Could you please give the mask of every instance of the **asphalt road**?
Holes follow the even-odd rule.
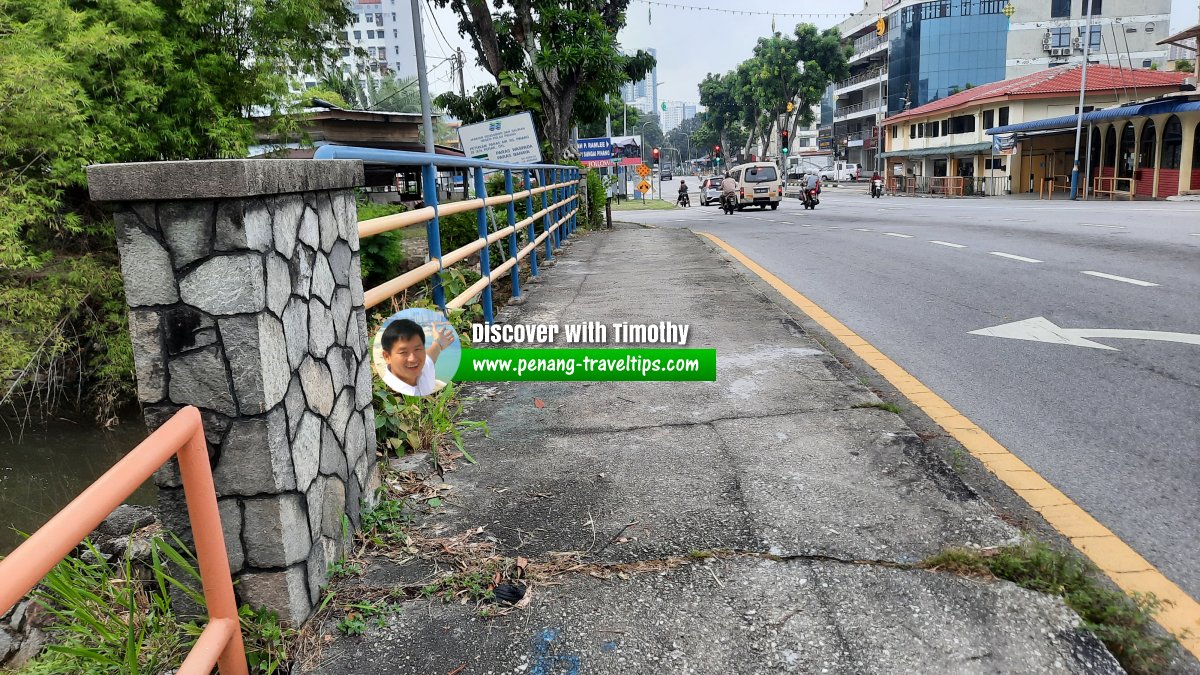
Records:
[[[670,211],[620,213],[618,219],[709,232],[725,240],[827,310],[951,403],[1132,546],[1193,597],[1200,598],[1200,344],[1105,337],[1094,339],[1117,350],[968,334],[976,330],[1042,316],[1062,328],[1163,331],[1200,336],[1200,203],[1039,201],[1005,198],[951,200],[902,197],[869,198],[864,184],[824,190],[818,210],[805,212],[795,199],[787,199],[778,211],[751,210],[726,216],[714,206]]]

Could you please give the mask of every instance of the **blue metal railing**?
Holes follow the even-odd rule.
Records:
[[[314,159],[357,159],[368,165],[421,167],[425,207],[358,223],[360,239],[424,222],[430,261],[365,292],[365,306],[369,308],[427,279],[431,282],[433,300],[441,309],[461,307],[480,294],[486,323],[493,322],[492,284],[506,273],[510,275],[513,298],[521,298],[519,262],[528,255],[531,275],[535,278],[539,276],[538,248],[544,241],[546,261],[553,261],[554,253],[577,227],[579,167],[550,164],[513,164],[423,153],[340,146],[322,146],[315,154]],[[476,209],[479,239],[448,253],[442,253],[439,219],[444,216]],[[475,198],[442,204],[438,201],[437,170],[448,168],[470,169],[473,173]],[[479,251],[481,280],[447,302],[440,272]],[[504,171],[504,195],[487,196],[485,177],[486,171]],[[501,204],[507,205],[507,226],[489,233],[488,209]],[[492,269],[487,247],[504,239],[508,242],[508,260]],[[526,218],[516,221],[515,200],[525,198]],[[514,192],[513,171],[522,172],[524,190]],[[528,244],[519,250],[518,233],[524,228]],[[535,213],[533,196],[540,193],[542,209]],[[540,219],[542,232],[538,234],[535,225]]]

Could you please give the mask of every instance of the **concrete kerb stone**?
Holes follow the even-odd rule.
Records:
[[[220,199],[341,189],[364,184],[363,164],[357,160],[303,160],[270,159],[266,160],[200,160],[93,165],[86,168],[90,199],[100,202],[164,201],[202,199]]]

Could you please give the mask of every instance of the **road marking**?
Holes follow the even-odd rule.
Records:
[[[1155,287],[1160,284],[1130,278],[1093,271],[1081,271],[1082,274],[1133,284],[1146,287]]]
[[[902,238],[913,238],[912,235],[897,233],[889,232],[880,233],[886,236],[890,236]]]
[[[966,246],[964,245],[948,242],[936,240],[930,240],[929,244],[930,243],[955,248],[966,248]]]
[[[1200,236],[1200,233],[1191,233],[1190,236]]]
[[[1200,659],[1200,603],[1188,595],[1127,544],[980,428],[893,361],[820,307],[752,260],[712,234],[698,233],[712,241],[760,277],[872,367],[944,429],[1003,482],[1011,488],[1127,593],[1152,593],[1164,604],[1154,618],[1164,628],[1175,635],[1189,652]]]
[[[989,252],[993,255],[1015,260],[1031,263],[1040,263],[1044,261],[1001,252]]]
[[[1063,328],[1042,317],[1035,317],[1030,319],[1009,323],[969,332],[969,334],[1076,346],[1115,351],[1119,350],[1093,341],[1086,338],[1109,339],[1133,339],[1175,342],[1187,344],[1200,345],[1200,334],[1193,334],[1177,332],[1128,329],[1075,329]]]
[[[854,228],[854,231],[865,232],[873,232],[873,230],[866,228]]]
[[[1081,226],[1095,227],[1098,228],[1121,229],[1125,229],[1127,226],[1108,225],[1102,224],[1098,224],[1080,223]]]

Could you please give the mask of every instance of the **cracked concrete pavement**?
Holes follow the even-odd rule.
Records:
[[[527,305],[502,311],[499,320],[562,325],[577,322],[684,323],[692,327],[688,347],[715,347],[719,357],[716,383],[512,383],[473,386],[468,418],[487,420],[491,437],[470,436],[468,446],[479,463],[445,475],[452,490],[444,508],[420,521],[430,536],[449,536],[480,526],[504,554],[541,560],[556,552],[587,552],[585,560],[602,564],[656,560],[710,550],[752,553],[692,561],[675,569],[603,581],[583,575],[564,575],[558,585],[536,587],[529,608],[500,618],[482,619],[476,607],[418,600],[402,602],[400,613],[359,637],[338,637],[327,646],[319,673],[608,673],[1121,672],[1114,659],[1059,600],[1000,582],[904,568],[950,546],[995,546],[1013,541],[1019,534],[950,471],[895,414],[868,406],[879,400],[794,322],[771,296],[744,281],[731,262],[694,234],[678,230],[617,229],[578,237],[528,295]],[[430,568],[380,563],[367,572],[373,584],[415,584]]]

